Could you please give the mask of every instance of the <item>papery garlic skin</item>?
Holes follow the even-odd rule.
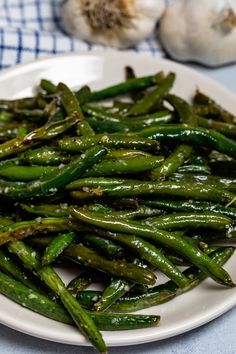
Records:
[[[66,32],[80,39],[93,43],[111,46],[118,48],[127,48],[135,45],[150,35],[154,30],[157,22],[162,15],[165,9],[165,0],[68,0],[62,8],[62,25]]]
[[[201,63],[211,67],[227,64],[236,61],[236,0],[176,0],[173,5],[169,6],[161,20],[160,27],[160,38],[163,45],[169,55],[175,59],[182,61],[192,61]]]

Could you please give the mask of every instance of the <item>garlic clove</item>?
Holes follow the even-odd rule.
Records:
[[[66,32],[80,39],[93,43],[112,46],[119,48],[127,48],[135,45],[150,35],[154,30],[157,22],[163,13],[165,8],[165,0],[100,0],[68,0],[62,8],[62,25]]]
[[[172,58],[182,61],[192,61],[201,63],[208,66],[217,66],[230,63],[236,61],[236,0],[176,0],[172,5],[168,7],[160,23],[160,38],[164,47]]]

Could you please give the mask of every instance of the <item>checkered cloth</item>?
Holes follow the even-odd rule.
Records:
[[[32,60],[59,53],[82,51],[89,51],[93,49],[107,50],[107,47],[92,45],[68,36],[64,33],[60,26],[60,10],[64,0],[0,0],[0,70],[19,63]],[[149,52],[159,56],[163,55],[162,49],[154,36],[139,44],[134,50],[140,52]],[[165,0],[169,2],[173,0]]]

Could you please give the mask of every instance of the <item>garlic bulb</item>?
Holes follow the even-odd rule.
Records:
[[[215,66],[230,63],[236,61],[236,0],[176,0],[166,11],[161,21],[160,28],[160,38],[164,47],[170,56],[178,60],[199,62],[208,66]]]
[[[165,0],[68,0],[62,8],[62,24],[66,32],[80,39],[99,44],[107,45],[120,48],[126,48],[135,45],[140,41],[150,35],[153,31],[157,22],[163,13],[165,8]]]

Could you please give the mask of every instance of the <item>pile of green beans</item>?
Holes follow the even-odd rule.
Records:
[[[236,117],[218,104],[214,100],[198,90],[191,104],[170,92],[174,84],[175,74],[161,72],[150,76],[138,78],[130,66],[126,70],[126,81],[94,92],[87,85],[74,92],[63,83],[55,84],[45,79],[41,80],[35,97],[0,101],[0,293],[21,305],[53,320],[76,326],[89,340],[100,353],[108,353],[101,331],[125,330],[157,326],[161,320],[159,315],[137,315],[132,312],[167,302],[196,286],[209,277],[220,286],[231,288],[235,286],[230,274],[222,267],[234,253],[232,242],[235,236],[236,204],[236,179],[233,170],[236,165]],[[66,268],[69,275],[71,264],[77,269],[77,276],[65,284],[57,273],[57,266]],[[161,272],[170,279],[165,283],[160,282]],[[95,283],[100,283],[100,291],[89,289]],[[184,272],[180,266],[188,267]]]

